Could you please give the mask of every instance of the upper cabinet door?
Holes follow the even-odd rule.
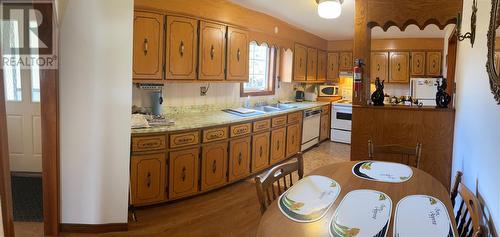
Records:
[[[295,44],[294,61],[293,76],[293,80],[296,81],[305,81],[306,79],[307,53],[307,48],[304,46],[299,44]]]
[[[440,76],[441,74],[441,60],[442,60],[441,56],[441,52],[428,52],[427,55],[427,75],[430,76]]]
[[[200,27],[199,68],[199,80],[225,80],[225,58],[226,54],[225,50],[226,40],[226,27],[218,24],[200,21]]]
[[[425,52],[412,52],[411,55],[411,75],[414,76],[424,76],[425,74]]]
[[[335,53],[337,52],[333,53],[328,53],[328,62],[327,79],[330,80],[337,80],[339,77],[339,53]]]
[[[134,14],[134,20],[133,53],[133,79],[162,80],[163,74],[163,31],[164,19],[163,15],[136,11]]]
[[[377,77],[382,81],[388,81],[388,52],[374,52],[372,53],[371,54],[371,70],[370,75],[372,83],[373,82],[375,81]]]
[[[409,53],[407,52],[390,52],[390,69],[389,82],[394,83],[409,83]]]
[[[317,80],[318,60],[318,50],[314,48],[308,48],[307,51],[307,81],[315,81]]]
[[[341,52],[340,55],[340,71],[352,71],[353,69],[353,57],[352,52]]]
[[[248,34],[246,31],[231,27],[228,27],[228,38],[227,61],[227,80],[242,81],[248,81],[249,77],[249,73],[248,70],[249,66],[248,53],[249,45],[248,38]]]
[[[319,50],[318,53],[318,70],[317,80],[320,81],[326,81],[327,71],[327,53],[324,51]]]
[[[198,34],[197,36],[198,28],[198,21],[194,19],[182,17],[171,16],[167,16],[166,34],[167,39],[166,66],[166,79],[171,80],[192,80],[196,79],[196,64],[197,48]]]

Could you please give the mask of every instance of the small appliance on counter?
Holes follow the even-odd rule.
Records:
[[[411,98],[416,100],[424,106],[436,106],[436,96],[438,83],[441,78],[411,78],[410,84]]]
[[[316,102],[317,100],[317,96],[316,92],[305,92],[305,100],[308,101]]]
[[[161,110],[161,106],[163,102],[162,92],[161,91],[159,92],[154,92],[149,95],[151,95],[151,99],[152,113],[157,116],[161,116],[162,112]]]
[[[305,98],[305,93],[303,88],[297,88],[296,91],[295,98],[296,102],[303,102]]]
[[[327,85],[319,85],[318,90],[318,97],[329,97],[338,96],[340,95],[340,91],[339,86]]]

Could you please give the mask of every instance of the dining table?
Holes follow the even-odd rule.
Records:
[[[453,208],[449,193],[443,185],[438,180],[422,170],[412,167],[413,174],[411,178],[404,182],[396,183],[392,183],[368,180],[355,176],[352,171],[354,165],[358,163],[357,161],[350,161],[346,162],[336,163],[321,167],[309,173],[308,175],[317,175],[329,177],[334,180],[341,186],[341,190],[337,198],[333,204],[322,218],[314,222],[306,223],[301,223],[288,219],[280,210],[278,206],[278,199],[274,200],[263,214],[260,221],[257,232],[257,236],[262,237],[289,237],[330,236],[329,231],[329,225],[333,215],[339,204],[346,194],[352,191],[365,189],[374,190],[387,194],[392,200],[391,220],[387,232],[387,236],[393,237],[394,213],[398,202],[409,195],[428,195],[437,198],[445,205],[449,215],[455,236],[458,236],[457,229],[454,219]]]

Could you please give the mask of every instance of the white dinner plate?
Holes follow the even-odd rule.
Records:
[[[322,176],[312,175],[304,178],[298,182],[280,196],[278,201],[278,205],[282,213],[290,219],[299,222],[313,222],[322,218],[334,202],[340,193],[341,187],[335,180]]]
[[[355,164],[352,169],[353,174],[358,177],[364,179],[375,181],[395,183],[399,183],[407,181],[412,177],[413,173],[412,169],[409,166],[402,164],[390,162],[374,161],[363,161]]]
[[[431,196],[423,195],[410,195],[400,200],[396,207],[394,222],[394,226],[393,237],[417,237],[421,236],[436,237],[454,237],[451,221],[446,207],[440,200]]]
[[[373,190],[355,190],[348,193],[340,203],[330,222],[329,228],[330,236],[335,237],[348,237],[352,236],[361,237],[385,237],[390,223],[392,206],[392,199],[384,193]]]

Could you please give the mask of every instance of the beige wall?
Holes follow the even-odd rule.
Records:
[[[491,215],[492,219],[496,224],[496,229],[500,231],[500,174],[499,170],[500,164],[500,106],[496,103],[490,90],[489,79],[485,66],[487,61],[487,35],[490,16],[491,0],[477,0],[478,8],[477,23],[475,43],[473,49],[468,40],[459,42],[458,47],[456,74],[457,91],[456,96],[456,114],[453,159],[453,172],[460,170],[464,172],[463,181],[469,188],[483,197],[488,210],[487,215]],[[473,0],[464,0],[464,9],[462,29],[466,30],[470,29],[470,19]]]

